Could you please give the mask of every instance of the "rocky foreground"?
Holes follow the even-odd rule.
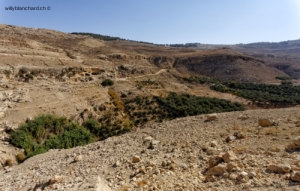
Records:
[[[300,190],[300,156],[299,152],[300,146],[300,139],[296,139],[300,134],[300,107],[295,108],[262,110],[251,110],[240,112],[221,113],[214,118],[209,119],[204,115],[177,119],[157,124],[153,124],[124,135],[110,138],[104,141],[94,143],[89,145],[66,150],[52,150],[44,154],[35,156],[16,166],[6,166],[0,173],[0,190],[8,191],[23,190],[132,190],[263,190]],[[264,118],[269,120],[262,121],[258,124],[258,118]]]

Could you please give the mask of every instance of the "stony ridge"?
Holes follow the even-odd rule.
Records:
[[[44,154],[35,156],[16,166],[6,167],[0,174],[0,190],[12,191],[17,190],[158,190],[292,190],[300,189],[299,183],[300,157],[299,152],[286,152],[285,147],[293,143],[293,139],[299,135],[300,107],[292,108],[264,110],[250,110],[242,112],[218,113],[217,118],[208,122],[205,115],[177,119],[157,124],[153,124],[121,136],[108,138],[104,141],[94,143],[89,145],[66,150],[52,150]],[[264,127],[258,126],[258,117],[276,121],[279,126]]]

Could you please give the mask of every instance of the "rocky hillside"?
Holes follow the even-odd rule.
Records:
[[[30,158],[20,165],[11,167],[7,166],[0,174],[0,189],[9,191],[18,190],[243,190],[298,190],[300,181],[299,136],[299,128],[300,112],[299,108],[290,108],[286,109],[260,110],[252,110],[241,112],[222,113],[207,123],[207,115],[202,115],[193,117],[181,118],[157,124],[148,125],[133,132],[120,136],[108,138],[107,140],[67,150],[52,150],[44,154]],[[262,120],[258,123],[260,117],[268,120]],[[272,121],[275,121],[277,126],[273,126]]]
[[[191,48],[199,50],[203,50],[226,49],[230,49],[235,51],[244,53],[262,61],[267,65],[271,67],[274,67],[290,76],[290,77],[298,79],[300,78],[299,62],[300,56],[300,40],[288,40],[290,41],[276,42],[265,42],[245,44],[227,45],[213,45],[196,43],[178,44],[170,45],[176,47],[182,47]]]
[[[271,66],[261,57],[225,48],[207,50],[167,47],[118,39],[100,39],[88,35],[70,34],[44,29],[34,29],[0,24],[0,190],[193,190],[218,190],[251,189],[262,190],[297,189],[299,179],[299,139],[295,140],[299,135],[300,108],[295,105],[299,102],[292,102],[293,108],[262,110],[257,101],[240,97],[238,91],[215,91],[210,88],[216,78],[244,82],[281,83],[279,77],[289,79],[289,74],[279,68]],[[30,121],[40,114],[51,114],[64,117],[68,121],[73,121],[81,125],[89,119],[94,119],[107,129],[128,127],[132,132],[120,136],[116,136],[84,146],[69,149],[51,150],[46,153],[27,159],[24,163],[18,164],[17,159],[27,151],[12,146],[11,134],[23,123]],[[206,113],[217,111],[233,111],[247,109],[252,110],[173,119],[177,117],[199,114],[199,108]],[[262,89],[257,95],[273,94]],[[296,98],[298,94],[297,89],[289,94]],[[269,102],[262,100],[268,109],[271,105]],[[290,80],[282,89],[288,89]],[[221,90],[230,90],[224,86],[221,86]],[[203,84],[200,79],[207,79]],[[236,86],[235,81],[231,85]],[[103,83],[108,80],[108,84]]]

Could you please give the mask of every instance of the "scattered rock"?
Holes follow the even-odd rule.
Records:
[[[252,171],[249,173],[249,178],[253,179],[254,178],[257,176],[256,172]]]
[[[209,168],[211,168],[218,165],[219,164],[223,162],[223,160],[222,156],[213,156],[209,158],[208,162]]]
[[[49,180],[49,185],[56,184],[54,183],[61,182],[63,179],[63,177],[59,176],[60,175],[56,175]]]
[[[229,136],[224,140],[228,143],[232,141],[236,140],[236,137],[234,136]]]
[[[237,175],[237,176],[236,180],[242,182],[243,183],[247,183],[249,180],[248,173],[243,171],[241,172]]]
[[[115,162],[113,166],[114,167],[119,167],[121,164],[119,160]]]
[[[236,180],[238,176],[236,173],[232,173],[229,175],[229,179],[234,180]]]
[[[226,152],[226,153],[222,155],[222,159],[227,163],[231,162],[232,161],[237,160],[237,156],[235,155],[233,151],[230,151]]]
[[[268,149],[270,150],[268,151],[273,152],[280,152],[282,150],[278,147],[272,147]]]
[[[292,173],[290,177],[291,180],[294,181],[300,182],[300,171],[296,171],[292,172]]]
[[[138,156],[134,156],[132,159],[132,163],[137,163],[141,161],[141,158]]]
[[[212,141],[210,144],[211,147],[216,147],[218,145],[217,141]]]
[[[239,168],[237,164],[232,162],[231,162],[227,164],[227,171],[230,172],[235,171]]]
[[[213,175],[214,176],[222,176],[225,172],[226,174],[226,166],[223,164],[218,164],[218,165],[211,168],[207,171],[206,175],[209,176]]]
[[[147,136],[143,138],[144,144],[152,141],[153,139],[153,137],[149,136]]]
[[[300,149],[300,136],[296,137],[293,141],[293,142],[286,146],[286,150],[290,152],[295,151],[299,151]]]
[[[238,119],[244,120],[249,119],[249,116],[246,114],[242,114],[240,115],[239,115]]]
[[[258,126],[265,127],[269,127],[273,125],[273,123],[268,119],[259,119],[258,122]]]
[[[153,139],[153,141],[152,139],[148,148],[149,149],[153,149],[158,145],[159,141]]]
[[[287,173],[291,171],[291,166],[287,164],[283,164],[275,165],[271,164],[273,165],[269,165],[267,168],[268,171],[274,173]]]
[[[82,155],[78,155],[74,158],[74,162],[78,162],[82,160],[83,158],[83,156]]]
[[[244,133],[240,132],[235,132],[234,135],[237,139],[242,139],[246,138],[246,135]]]
[[[205,122],[208,122],[216,120],[218,115],[215,113],[210,114],[206,115],[206,119]]]

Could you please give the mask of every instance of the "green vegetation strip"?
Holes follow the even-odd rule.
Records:
[[[64,117],[59,117],[52,115],[41,115],[20,125],[18,129],[11,134],[11,143],[16,146],[24,149],[25,156],[19,157],[21,161],[32,156],[46,152],[50,149],[66,149],[87,144],[98,140],[102,140],[112,136],[123,134],[131,130],[133,125],[140,126],[150,121],[160,122],[164,120],[207,113],[243,110],[242,105],[221,99],[202,97],[186,94],[178,94],[173,92],[169,93],[167,97],[144,97],[138,96],[132,99],[123,98],[125,102],[119,97],[116,91],[109,89],[109,94],[112,98],[116,108],[116,111],[107,111],[100,119],[89,119],[81,125],[70,121]],[[117,111],[125,112],[125,118],[115,119]]]
[[[172,92],[166,97],[160,97],[156,96],[152,97],[146,97],[138,96],[133,99],[127,100],[125,102],[125,109],[128,114],[135,125],[141,125],[149,121],[161,122],[166,119],[172,119],[180,117],[190,116],[209,113],[220,112],[238,111],[244,109],[242,105],[238,103],[233,103],[229,101],[222,99],[204,97],[200,97],[192,95],[186,94],[179,94]]]
[[[91,143],[97,140],[102,140],[115,135],[119,135],[129,131],[130,129],[129,125],[125,125],[122,127],[116,123],[115,124],[109,123],[104,125],[96,120],[90,119],[84,122],[82,126],[76,123],[68,121],[65,117],[59,117],[52,115],[40,115],[32,120],[28,120],[24,123],[20,125],[18,129],[11,134],[11,143],[15,146],[24,149],[25,159],[35,155],[40,154],[46,152],[50,149],[66,149]]]
[[[227,93],[231,93],[238,96],[254,101],[261,102],[268,102],[272,105],[277,106],[290,106],[300,104],[300,86],[293,86],[292,83],[288,77],[276,77],[281,80],[281,84],[279,85],[264,84],[248,83],[242,83],[231,81],[224,81],[216,79],[205,77],[197,77],[193,76],[188,78],[184,78],[182,79],[190,83],[209,84],[211,89],[217,91]]]
[[[218,83],[211,86],[210,88],[217,91],[222,92],[227,92],[253,101],[264,102],[269,102],[273,105],[278,106],[284,106],[295,105],[300,104],[300,86],[284,85],[286,84],[278,85],[257,84],[251,83],[247,83],[225,82],[221,82],[223,83]]]

